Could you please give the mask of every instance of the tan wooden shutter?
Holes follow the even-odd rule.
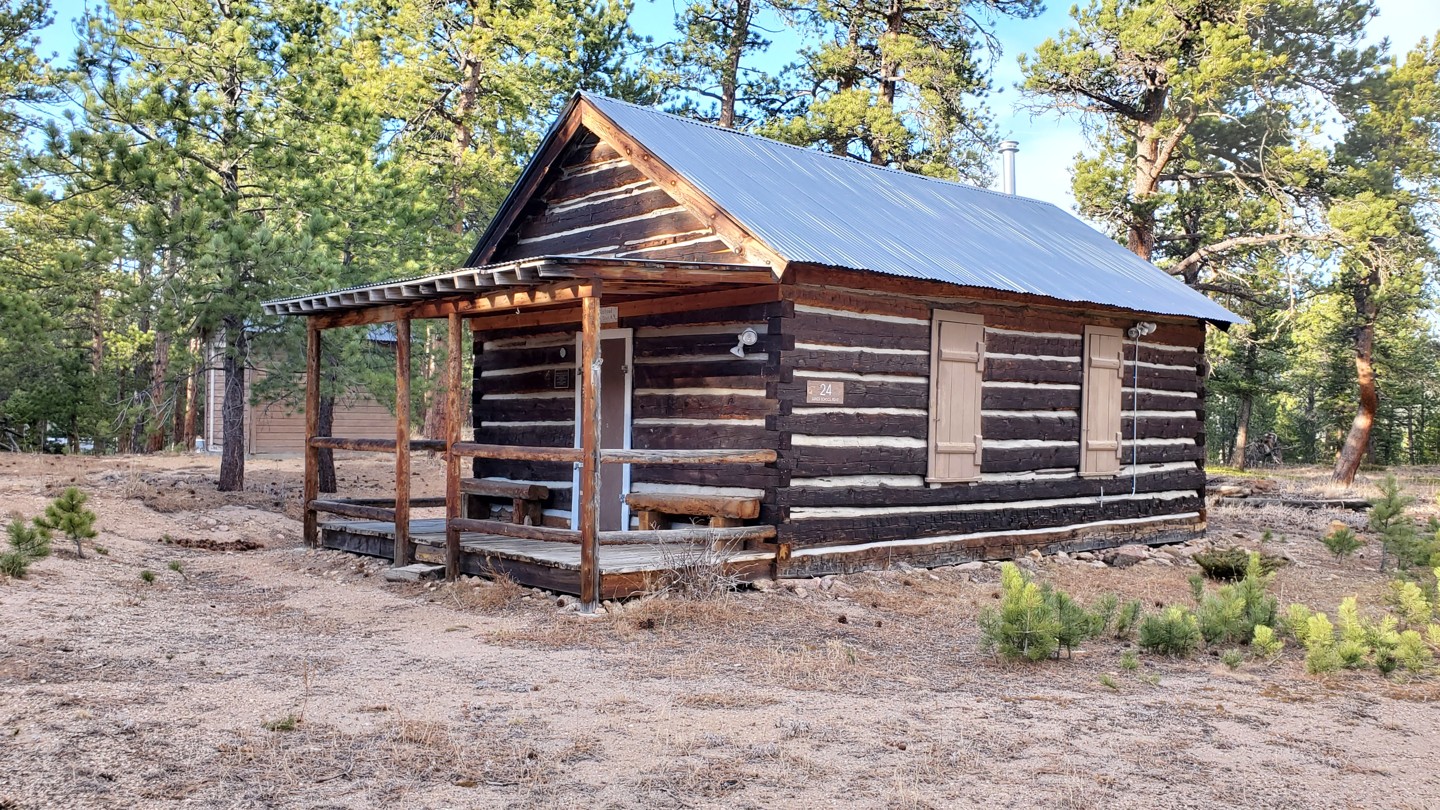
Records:
[[[1113,475],[1119,471],[1122,452],[1122,403],[1124,370],[1123,335],[1120,329],[1108,327],[1086,327],[1084,335],[1084,366],[1080,473],[1087,476]]]
[[[975,481],[980,475],[982,443],[981,428],[981,392],[985,358],[984,326],[982,316],[947,312],[936,312],[932,321],[929,480],[934,482]]]

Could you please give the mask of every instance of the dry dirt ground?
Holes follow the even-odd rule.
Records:
[[[1273,664],[1247,663],[1233,673],[1208,654],[1182,662],[1143,654],[1137,673],[1119,667],[1125,641],[1092,641],[1072,659],[1028,665],[998,663],[979,649],[975,615],[997,594],[996,571],[890,571],[702,601],[651,598],[591,619],[559,611],[545,594],[475,579],[451,587],[385,584],[380,562],[302,548],[295,511],[300,466],[293,460],[252,462],[247,494],[225,497],[214,492],[215,461],[191,457],[81,459],[0,455],[0,504],[30,516],[71,483],[91,492],[106,554],[57,552],[21,580],[0,581],[0,808],[97,807],[765,807],[1440,807],[1440,714],[1436,679],[1386,680],[1371,671],[1318,680],[1306,675],[1294,649]],[[1212,538],[1254,545],[1269,527],[1272,549],[1296,559],[1276,580],[1283,598],[1330,610],[1348,593],[1374,596],[1384,585],[1371,554],[1336,564],[1316,540],[1334,514],[1228,507],[1212,511]],[[1106,590],[1159,602],[1188,602],[1187,568],[1147,564],[1121,570],[1046,560],[1037,573],[1087,598]],[[368,459],[342,461],[342,492],[384,492],[385,467]],[[417,458],[417,475],[433,489],[439,465]],[[1434,504],[1435,477],[1417,479],[1416,492]],[[1312,487],[1303,473],[1287,473],[1286,488]]]

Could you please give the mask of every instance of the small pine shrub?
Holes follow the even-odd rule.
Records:
[[[1369,526],[1381,539],[1380,570],[1385,571],[1387,556],[1393,556],[1401,569],[1406,569],[1415,564],[1427,564],[1429,555],[1425,554],[1426,560],[1421,561],[1420,537],[1413,519],[1406,511],[1414,502],[1414,498],[1403,493],[1393,474],[1388,474],[1380,486],[1381,495],[1372,501],[1368,516]]]
[[[148,569],[140,570],[139,577],[145,584],[152,584],[156,581],[156,576],[154,572]]]
[[[1435,608],[1426,597],[1422,589],[1415,582],[1395,580],[1390,583],[1385,599],[1395,610],[1406,625],[1413,627],[1423,627],[1430,622]]]
[[[1363,545],[1353,530],[1348,527],[1338,527],[1322,538],[1323,544],[1338,560],[1350,556]]]
[[[44,515],[35,519],[36,524],[60,533],[75,544],[77,556],[84,558],[83,541],[92,539],[99,534],[94,527],[96,517],[95,513],[84,508],[84,504],[88,501],[88,496],[75,487],[69,487],[54,501],[47,507]]]
[[[1179,657],[1187,656],[1197,648],[1201,639],[1201,635],[1195,615],[1184,607],[1171,605],[1160,613],[1145,616],[1139,627],[1139,645],[1146,650],[1160,654]]]
[[[1288,605],[1282,620],[1283,628],[1290,636],[1303,642],[1309,621],[1313,613],[1309,607],[1300,603],[1293,603]]]
[[[1119,600],[1117,595],[1113,593],[1105,593],[1097,599],[1093,608],[1093,614],[1098,627],[1096,635],[1103,635],[1109,633],[1113,627],[1119,606]]]
[[[44,525],[27,523],[18,515],[14,515],[6,528],[9,550],[0,555],[0,573],[13,578],[25,578],[32,563],[50,555],[50,532]]]
[[[1193,574],[1188,577],[1188,582],[1193,600],[1197,605],[1201,604],[1204,598],[1205,588],[1205,578],[1199,574]]]
[[[1099,682],[1104,686],[1114,691],[1119,691],[1119,685],[1112,676],[1105,674],[1101,674],[1099,677]]]
[[[1139,660],[1138,656],[1134,650],[1126,650],[1121,654],[1120,665],[1122,669],[1133,672],[1139,668]]]
[[[1069,658],[1074,647],[1097,634],[1100,630],[1098,617],[1076,602],[1069,594],[1046,585],[1042,589],[1045,601],[1052,613],[1055,622],[1056,648],[1057,657],[1060,648],[1064,649]]]
[[[1428,668],[1433,662],[1433,653],[1421,635],[1416,630],[1405,630],[1399,634],[1398,643],[1395,650],[1395,657],[1398,663],[1408,671],[1414,673],[1420,672]]]
[[[1333,672],[1340,667],[1341,661],[1335,647],[1334,628],[1325,613],[1316,613],[1309,617],[1304,633],[1301,640],[1307,651],[1306,666],[1308,672],[1317,675]]]
[[[1142,611],[1142,604],[1139,599],[1127,601],[1120,609],[1115,619],[1115,638],[1122,640],[1130,638],[1139,625]]]
[[[1202,589],[1200,602],[1196,614],[1199,628],[1206,641],[1212,644],[1229,643],[1246,643],[1253,638],[1255,627],[1259,625],[1274,625],[1277,612],[1277,601],[1266,592],[1274,574],[1264,572],[1260,554],[1251,552],[1244,577],[1233,584],[1223,586],[1214,593],[1204,594]]]
[[[1244,654],[1241,650],[1232,648],[1223,652],[1220,657],[1222,662],[1231,670],[1237,669],[1244,662],[1245,658]]]
[[[1267,660],[1273,660],[1278,657],[1284,647],[1285,643],[1283,639],[1277,638],[1274,631],[1271,627],[1262,624],[1255,627],[1251,643],[1252,647],[1257,655]]]
[[[1005,658],[1039,661],[1057,652],[1059,624],[1043,590],[1015,565],[1007,562],[1001,565],[1001,594],[999,607],[986,610],[980,617],[983,646]]]

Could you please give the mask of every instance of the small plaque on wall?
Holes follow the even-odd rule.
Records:
[[[599,313],[601,323],[614,323],[618,322],[618,307],[614,306],[602,306]]]
[[[805,402],[809,404],[844,404],[844,383],[839,381],[812,380],[807,382]]]
[[[570,370],[566,369],[553,370],[553,389],[566,389],[570,388],[570,383],[571,377]]]

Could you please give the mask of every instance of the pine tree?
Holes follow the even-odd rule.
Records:
[[[989,177],[991,122],[984,100],[990,88],[989,71],[998,55],[998,41],[978,20],[997,15],[1028,18],[1042,10],[1038,0],[1015,0],[915,2],[911,0],[790,0],[780,6],[786,16],[820,44],[805,50],[789,81],[798,111],[783,110],[760,130],[766,135],[874,163],[940,177],[985,181]]]
[[[50,530],[38,521],[33,524],[27,522],[17,514],[13,516],[7,527],[7,534],[10,550],[0,554],[0,573],[16,578],[23,578],[28,571],[29,565],[36,560],[49,556],[50,552]]]
[[[35,519],[36,525],[50,531],[59,532],[75,544],[77,556],[84,558],[83,541],[95,538],[99,534],[93,526],[97,517],[95,513],[83,508],[89,497],[75,487],[69,487],[47,507],[44,515]]]
[[[1380,537],[1381,543],[1380,571],[1385,569],[1387,554],[1394,556],[1401,568],[1408,568],[1413,563],[1412,554],[1417,536],[1414,520],[1406,511],[1414,502],[1414,498],[1404,494],[1393,474],[1388,474],[1380,485],[1381,495],[1372,501],[1369,513],[1369,527]]]

